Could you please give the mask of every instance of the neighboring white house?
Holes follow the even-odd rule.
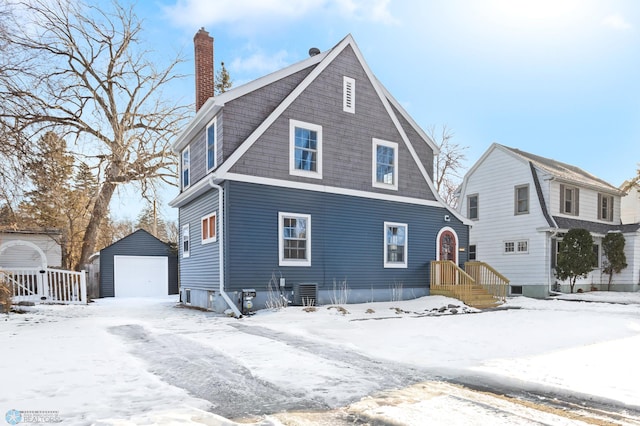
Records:
[[[630,181],[626,181],[619,187],[626,192],[626,195],[621,198],[621,220],[623,224],[631,224],[640,222],[640,184],[630,185]]]
[[[622,232],[626,241],[625,251],[628,267],[619,274],[614,275],[613,289],[624,291],[635,291],[639,289],[640,271],[640,223],[622,225],[620,201],[625,192],[577,167],[494,143],[486,151],[465,176],[459,191],[459,211],[474,222],[470,232],[469,258],[487,262],[510,280],[512,295],[520,294],[532,297],[546,297],[553,291],[569,291],[568,283],[559,282],[554,274],[557,248],[565,232],[573,228],[583,228],[590,231],[594,239],[594,249],[597,253],[597,263],[587,278],[578,280],[575,290],[588,290],[594,287],[605,289],[609,277],[602,273],[603,259],[601,240],[609,232]]]
[[[0,230],[0,268],[60,268],[62,264],[62,250],[59,242],[61,239],[61,233],[57,230]]]

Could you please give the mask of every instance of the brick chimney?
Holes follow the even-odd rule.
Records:
[[[195,63],[195,75],[196,97],[196,113],[209,98],[214,96],[214,40],[203,27],[194,35]]]

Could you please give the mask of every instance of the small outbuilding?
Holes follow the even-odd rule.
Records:
[[[140,229],[100,251],[100,297],[159,297],[178,293],[177,252],[170,244],[162,241],[144,230]]]

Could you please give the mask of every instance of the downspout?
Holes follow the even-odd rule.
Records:
[[[231,300],[225,291],[224,282],[224,206],[223,189],[221,186],[214,183],[214,178],[213,176],[208,180],[208,184],[213,188],[218,190],[218,214],[219,228],[218,232],[219,240],[219,292],[229,307],[233,311],[235,316],[239,319],[242,315],[238,308]]]

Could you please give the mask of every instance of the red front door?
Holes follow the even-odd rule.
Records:
[[[441,233],[439,241],[439,260],[450,260],[455,263],[457,261],[456,256],[456,249],[457,251],[455,236],[451,231],[445,231]]]

